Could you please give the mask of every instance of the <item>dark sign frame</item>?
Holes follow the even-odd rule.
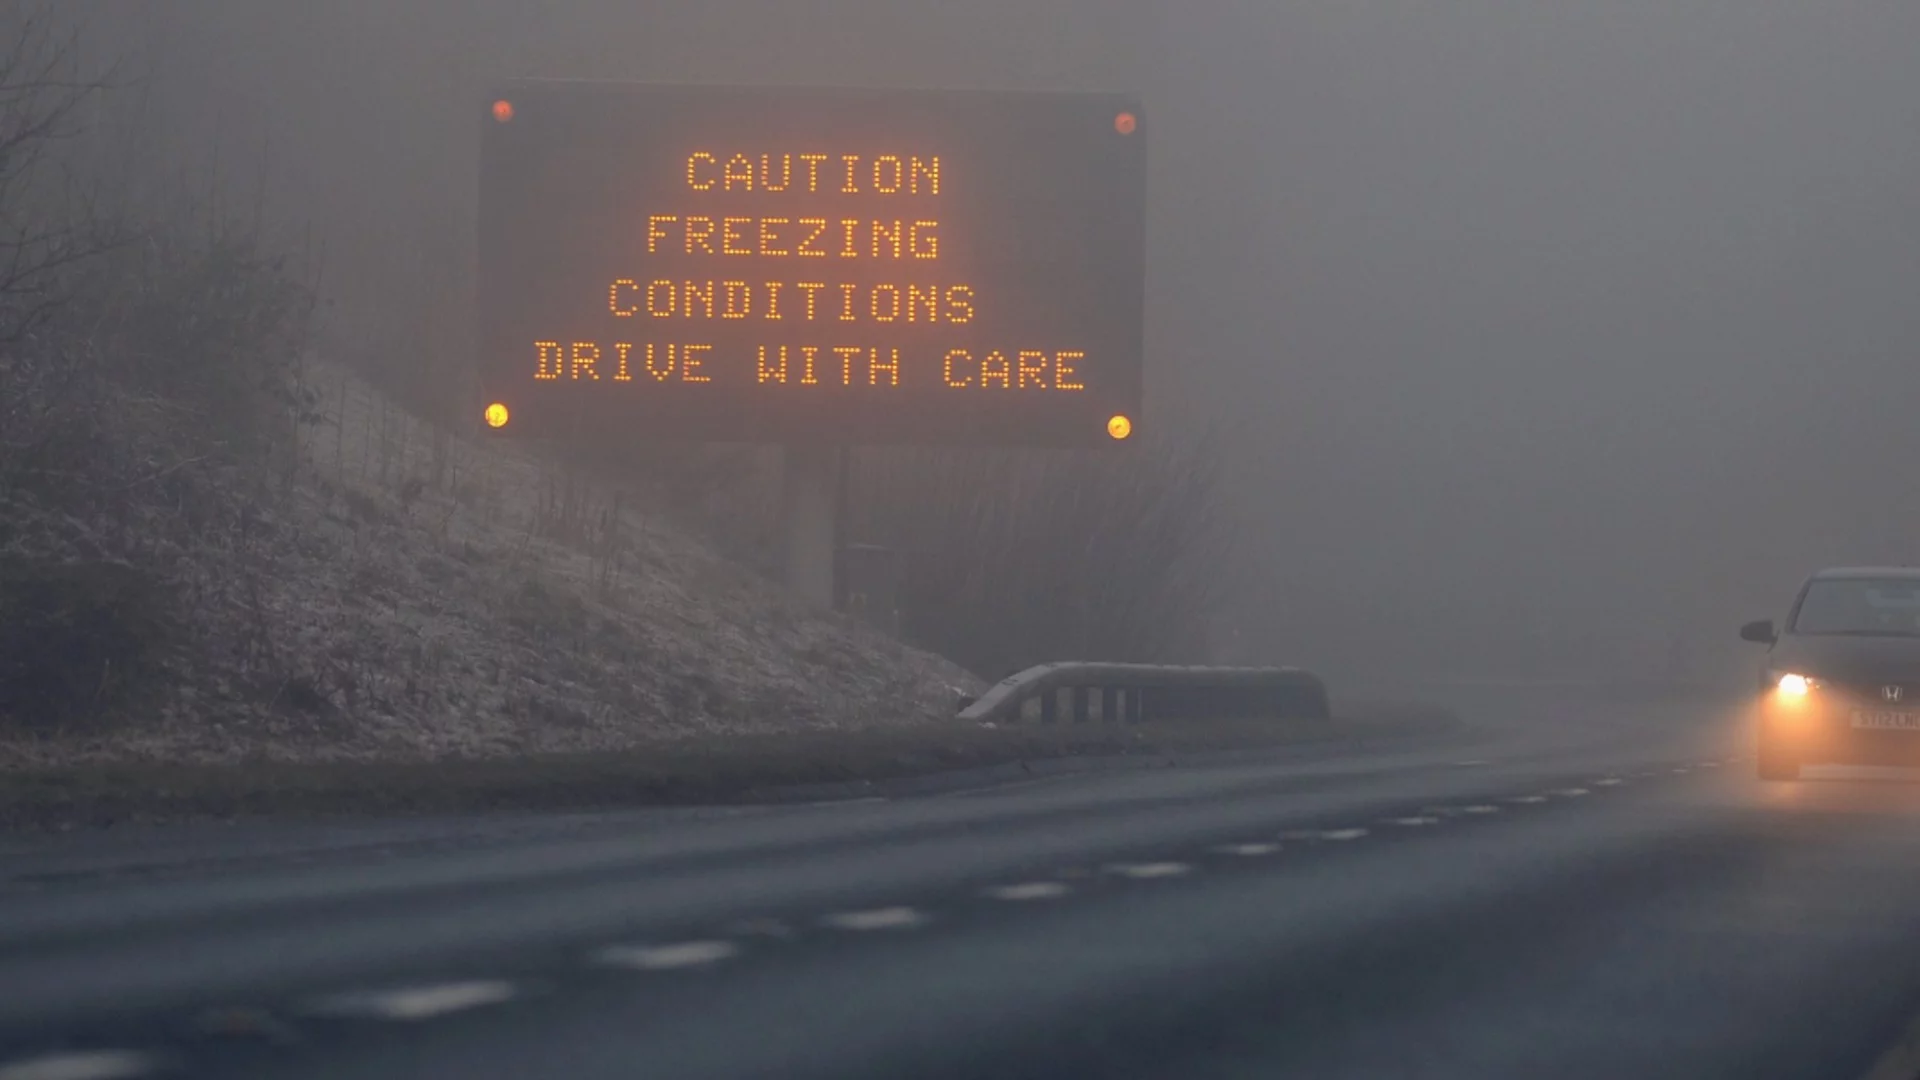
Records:
[[[1123,94],[668,85],[519,80],[492,87],[484,106],[479,212],[479,374],[492,430],[503,436],[573,440],[876,444],[1085,445],[1111,443],[1138,428],[1143,392],[1145,145],[1139,102]]]

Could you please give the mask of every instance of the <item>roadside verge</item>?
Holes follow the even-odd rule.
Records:
[[[205,819],[370,817],[600,809],[848,796],[879,785],[959,774],[985,784],[1042,772],[1057,772],[1070,759],[1124,765],[1129,759],[1181,757],[1313,743],[1356,741],[1431,733],[1456,723],[1445,710],[1419,704],[1353,705],[1333,720],[1264,719],[1037,726],[930,725],[897,729],[684,739],[620,753],[417,762],[257,762],[213,765],[130,762],[18,771],[0,778],[0,828],[66,828]]]

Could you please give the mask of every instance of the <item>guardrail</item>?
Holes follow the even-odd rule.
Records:
[[[1329,718],[1330,700],[1324,682],[1313,674],[1297,668],[1200,667],[1074,662],[1039,665],[1004,679],[959,712],[961,720],[1005,722],[1022,719],[1027,701],[1040,701],[1040,723],[1059,722],[1063,692],[1073,721],[1080,724],[1099,720],[1127,723],[1158,719],[1277,717]]]

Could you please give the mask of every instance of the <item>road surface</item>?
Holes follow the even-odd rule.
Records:
[[[1354,747],[1306,747],[1175,767],[1093,772],[978,790],[843,803],[382,825],[201,827],[6,840],[0,903],[0,1080],[158,1075],[259,1078],[939,1077],[1799,1078],[1864,1076],[1920,1009],[1920,786],[1906,773],[1822,773],[1798,785],[1760,785],[1731,710],[1706,704],[1608,704],[1565,691],[1480,688],[1455,693],[1463,729]]]

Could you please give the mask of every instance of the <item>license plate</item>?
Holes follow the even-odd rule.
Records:
[[[1886,730],[1903,730],[1920,731],[1920,712],[1874,709],[1858,709],[1852,713],[1852,726],[1857,729]]]

